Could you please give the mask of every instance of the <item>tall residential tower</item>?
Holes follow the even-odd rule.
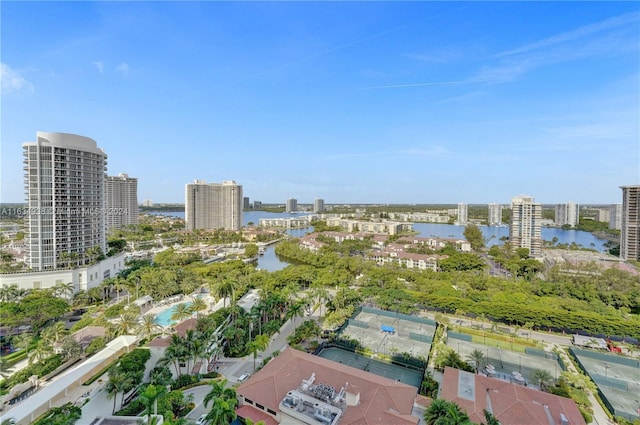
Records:
[[[461,225],[466,225],[468,222],[468,205],[465,203],[459,203],[457,209],[457,219],[456,224]]]
[[[640,260],[640,185],[635,185],[631,186],[621,186],[623,196],[622,209],[622,215],[620,247],[620,257],[625,260]]]
[[[502,205],[496,203],[488,204],[488,222],[489,226],[498,226],[502,225]]]
[[[622,226],[622,204],[610,204],[609,223],[609,229],[621,230]]]
[[[138,224],[138,219],[139,211],[137,195],[137,178],[131,178],[126,174],[122,173],[117,176],[107,176],[106,183],[106,196],[105,200],[106,204],[106,219],[107,229],[118,229],[128,225]]]
[[[187,230],[204,229],[211,229],[240,230],[242,226],[242,214],[243,204],[242,187],[232,180],[208,184],[203,180],[195,180],[192,184],[187,184],[185,190],[185,218]]]
[[[542,213],[542,207],[540,203],[536,203],[533,197],[522,195],[512,199],[511,206],[510,243],[512,248],[528,248],[532,258],[541,257],[542,251],[541,225]]]
[[[555,207],[555,217],[554,224],[561,226],[568,225],[572,227],[576,227],[579,222],[579,206],[574,202],[570,201],[563,204],[557,204]]]
[[[289,213],[293,212],[297,212],[298,208],[297,199],[293,198],[289,198],[286,202],[286,207],[285,212]]]
[[[106,254],[105,188],[107,156],[94,140],[83,136],[61,133],[37,132],[37,141],[23,144],[25,178],[25,188],[28,209],[26,217],[27,233],[26,237],[27,247],[26,263],[32,270],[49,270],[69,266],[72,260],[77,264],[82,264],[89,258],[95,259],[99,254],[98,248]]]
[[[313,212],[315,213],[319,213],[324,212],[325,208],[324,204],[324,200],[319,198],[316,198],[314,201],[314,205]]]

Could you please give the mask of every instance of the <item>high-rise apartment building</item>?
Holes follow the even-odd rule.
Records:
[[[142,206],[145,207],[153,207],[154,205],[153,201],[150,199],[145,199],[144,201],[143,199]]]
[[[468,222],[468,205],[465,203],[460,203],[458,204],[457,213],[457,219],[456,223],[460,225],[466,225]]]
[[[243,197],[243,210],[246,211],[250,209],[250,198],[248,197]]]
[[[602,222],[609,223],[610,219],[610,209],[608,208],[598,208],[596,209],[595,210],[595,220],[599,222]]]
[[[542,207],[540,203],[536,203],[533,197],[523,195],[512,198],[511,205],[510,242],[512,249],[521,248],[528,248],[531,257],[541,257],[542,251],[541,225],[542,213]]]
[[[285,212],[289,213],[294,212],[295,212],[298,210],[297,199],[293,198],[289,198],[286,202],[286,207]]]
[[[262,207],[262,202],[260,201],[254,200],[253,205],[253,209],[261,209]]]
[[[620,257],[625,260],[640,260],[640,185],[635,185],[631,186],[622,186],[622,211],[620,249]]]
[[[37,141],[23,144],[26,201],[28,208],[26,216],[27,233],[26,237],[27,249],[26,262],[31,269],[42,271],[83,263],[85,259],[98,257],[97,248],[106,253],[105,190],[107,155],[92,139],[77,135],[61,133],[37,132]]]
[[[208,184],[203,180],[195,180],[194,183],[187,184],[185,190],[185,218],[187,230],[204,229],[213,229],[240,230],[242,226],[242,210],[243,204],[242,187],[232,180]]]
[[[319,198],[316,198],[314,201],[314,207],[313,212],[316,213],[320,213],[325,211],[324,200]]]
[[[500,226],[502,223],[502,205],[496,203],[488,204],[488,222],[489,226]]]
[[[563,204],[557,204],[555,207],[555,217],[554,224],[561,226],[568,225],[572,227],[577,227],[579,220],[579,206],[574,202],[570,201]]]
[[[609,225],[609,229],[621,230],[622,226],[622,204],[610,204]]]
[[[119,229],[128,225],[138,224],[138,219],[139,211],[137,195],[137,178],[131,178],[126,174],[122,173],[117,176],[107,176],[105,196],[106,209],[105,214],[107,229]]]

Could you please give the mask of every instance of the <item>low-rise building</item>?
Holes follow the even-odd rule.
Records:
[[[278,424],[339,425],[373,424],[418,425],[420,417],[412,414],[418,388],[355,368],[290,348],[286,348],[263,368],[238,387],[236,391],[239,399],[239,408],[237,412],[239,417],[264,420],[268,424]]]
[[[468,415],[470,420],[475,423],[485,423],[484,409],[489,412],[503,425],[587,425],[574,401],[568,398],[558,396],[532,388],[448,367],[444,371],[440,398],[458,404]]]

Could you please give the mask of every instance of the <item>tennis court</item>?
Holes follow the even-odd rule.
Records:
[[[408,353],[414,356],[421,356],[427,358],[430,351],[432,338],[435,331],[435,326],[428,323],[420,323],[420,319],[381,310],[367,309],[367,311],[360,311],[349,320],[347,326],[341,334],[359,342],[364,347],[376,353],[391,355],[402,353]]]
[[[321,357],[381,376],[389,379],[396,380],[415,387],[419,388],[422,380],[422,373],[414,370],[397,365],[391,364],[368,358],[352,352],[335,347],[332,347],[323,349],[318,355]]]

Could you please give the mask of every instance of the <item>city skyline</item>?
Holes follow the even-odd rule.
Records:
[[[199,178],[217,182],[229,178],[242,182],[246,196],[266,202],[321,198],[328,203],[457,204],[509,203],[510,198],[526,192],[545,205],[573,200],[580,205],[621,203],[620,187],[640,182],[640,106],[638,25],[640,6],[632,2],[506,3],[409,2],[399,3],[234,3],[208,2],[60,3],[6,2],[2,4],[2,202],[24,202],[21,144],[30,141],[36,131],[63,132],[90,137],[109,154],[108,174],[126,173],[137,177],[139,198],[161,203],[184,201],[184,183]]]

